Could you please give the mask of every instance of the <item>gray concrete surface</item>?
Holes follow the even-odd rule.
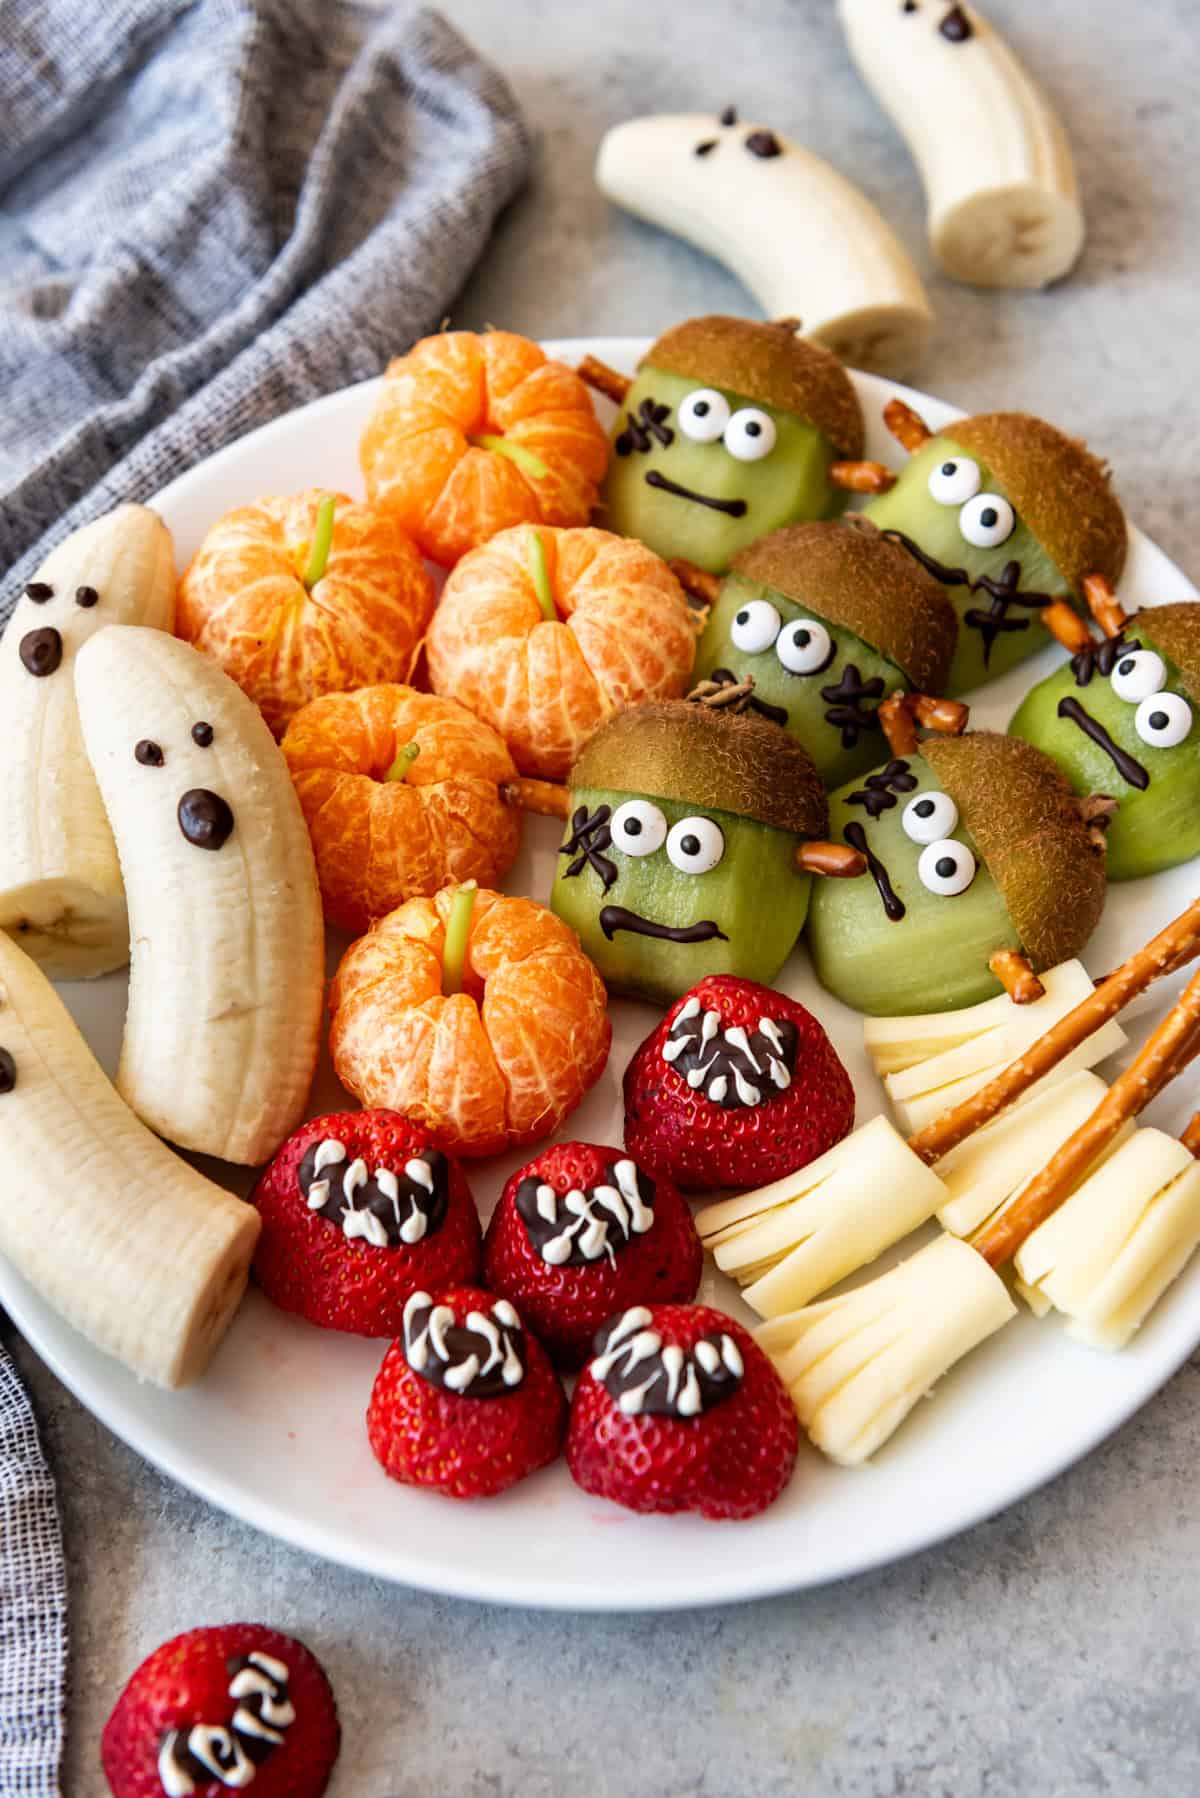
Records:
[[[224,1518],[153,1472],[82,1411],[19,1345],[61,1483],[71,1570],[74,1633],[67,1794],[100,1794],[96,1737],[123,1680],[145,1652],[188,1623],[256,1615],[305,1636],[332,1674],[347,1731],[333,1798],[783,1798],[826,1793],[853,1798],[1077,1798],[1096,1793],[1186,1798],[1200,1791],[1200,1703],[1194,1674],[1200,1589],[1199,1358],[1106,1447],[1041,1494],[959,1540],[890,1570],[822,1592],[727,1610],[643,1619],[524,1615],[410,1594],[313,1561]],[[1200,5],[1194,0],[1043,0],[1037,7],[1006,0],[991,10],[1060,101],[1079,155],[1092,233],[1084,262],[1069,283],[1043,297],[985,296],[929,278],[941,325],[922,382],[965,407],[1010,403],[1043,411],[1105,449],[1132,515],[1178,559],[1200,568],[1193,513],[1200,444],[1197,288],[1200,211],[1194,124],[1200,81]],[[589,184],[593,145],[606,124],[638,112],[740,104],[831,156],[871,193],[924,263],[919,187],[905,155],[844,59],[829,0],[445,0],[447,13],[506,68],[545,141],[535,183],[506,219],[455,315],[462,324],[504,323],[534,335],[652,331],[683,315],[746,305],[733,281],[689,250],[612,213]]]

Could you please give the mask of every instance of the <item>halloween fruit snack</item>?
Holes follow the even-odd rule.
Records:
[[[370,501],[391,514],[429,559],[450,567],[468,550],[516,524],[582,525],[588,522],[608,460],[608,446],[585,387],[577,375],[522,336],[495,330],[484,333],[446,332],[423,339],[387,368],[383,389],[359,446]]]
[[[586,740],[616,711],[643,700],[679,697],[688,686],[694,659],[697,621],[678,582],[661,558],[641,544],[594,529],[542,529],[518,525],[465,556],[450,574],[430,628],[427,645],[430,680],[436,692],[455,698],[500,732],[522,773],[561,781]]]
[[[96,1062],[53,987],[35,963],[0,932],[0,1137],[6,1154],[6,1201],[0,1208],[0,1251],[37,1293],[94,1346],[119,1360],[140,1379],[165,1387],[181,1387],[202,1373],[240,1304],[260,1226],[255,1211],[175,1156],[130,1111]]]
[[[0,641],[0,707],[6,739],[4,780],[0,783],[0,928],[14,934],[52,978],[93,977],[125,965],[129,951],[128,921],[116,846],[81,739],[73,677],[74,655],[94,632],[114,623],[135,623],[169,631],[174,611],[174,562],[170,534],[156,512],[127,504],[75,532],[54,550],[20,597]]]
[[[178,1145],[249,1166],[267,1158],[301,1119],[317,1059],[324,972],[324,943],[319,892],[308,833],[282,756],[256,706],[215,663],[166,633],[126,626],[100,632],[81,650],[75,669],[82,734],[116,841],[128,900],[132,943],[130,989],[117,1081],[122,1096],[149,1126]]]
[[[808,942],[819,978],[833,994],[858,1010],[882,1016],[955,1009],[981,1001],[1003,988],[1020,999],[1041,996],[1035,975],[1079,953],[1099,920],[1105,894],[1103,819],[1108,807],[1076,799],[1049,757],[1009,737],[979,731],[959,738],[930,738],[905,757],[895,757],[861,783],[850,783],[830,798],[831,834],[860,850],[868,859],[870,878],[854,883],[818,882],[808,919]]]
[[[485,1156],[549,1136],[600,1077],[612,1040],[603,984],[572,931],[542,905],[467,887],[409,901],[382,919],[344,955],[329,993],[331,1051],[338,1078],[364,1105],[397,1110],[428,1131],[433,1144],[449,1155]]]
[[[771,533],[737,554],[730,573],[709,591],[713,604],[697,652],[695,678],[726,686],[753,681],[746,709],[783,727],[807,749],[826,785],[833,787],[876,764],[883,743],[880,707],[893,693],[938,696],[949,678],[958,632],[954,610],[939,583],[897,546],[873,530],[829,522],[794,525]],[[965,726],[966,709],[942,702],[952,729]]]
[[[483,1256],[486,1285],[515,1304],[558,1365],[576,1369],[588,1358],[594,1333],[607,1318],[633,1304],[691,1300],[701,1278],[702,1251],[688,1208],[669,1178],[650,1176],[629,1154],[592,1144],[567,1141],[546,1148],[508,1180],[488,1228]]]
[[[366,1423],[372,1449],[388,1476],[405,1484],[435,1489],[455,1499],[495,1496],[556,1459],[562,1447],[567,1419],[567,1397],[544,1349],[507,1299],[471,1286],[455,1286],[434,1293],[414,1292],[405,1305],[402,1331],[385,1356],[370,1399]]]
[[[1129,618],[1110,599],[1100,604],[1101,617],[1110,628],[1101,644],[1088,639],[1062,667],[1030,691],[1010,722],[1009,731],[1052,755],[1076,793],[1103,791],[1119,803],[1108,828],[1108,878],[1123,881],[1184,863],[1200,853],[1200,732],[1194,728],[1194,707],[1200,700],[1200,601],[1154,606]]]
[[[866,196],[828,163],[779,132],[742,120],[731,106],[717,117],[694,114],[649,116],[630,120],[609,129],[601,143],[594,172],[598,187],[613,201],[641,218],[677,234],[722,261],[753,292],[768,318],[798,312],[809,335],[851,366],[904,378],[920,358],[934,318],[912,260]]]
[[[300,1641],[258,1623],[237,1623],[190,1630],[159,1646],[131,1676],[104,1728],[100,1755],[112,1798],[184,1798],[252,1787],[256,1798],[322,1798],[339,1751],[341,1734],[333,1692],[319,1662]]]
[[[822,1026],[801,1004],[765,986],[725,975],[704,978],[676,1002],[632,1056],[624,1077],[625,1141],[629,1152],[655,1177],[668,1177],[686,1191],[754,1185],[788,1174],[826,1152],[850,1130],[854,1116],[853,1086]]]
[[[461,1166],[432,1145],[428,1133],[393,1111],[366,1110],[319,1117],[304,1124],[286,1143],[260,1177],[251,1198],[264,1224],[253,1264],[256,1281],[274,1303],[322,1327],[371,1336],[395,1337],[401,1330],[405,1303],[415,1289],[472,1282],[480,1274],[481,1230],[473,1199]]]
[[[947,690],[957,694],[998,676],[1047,645],[1038,615],[1059,600],[1082,609],[1086,578],[1098,575],[1115,586],[1126,556],[1126,525],[1106,468],[1080,444],[1039,419],[1020,413],[994,413],[958,420],[935,435],[904,402],[891,401],[884,419],[911,456],[894,485],[869,501],[864,514],[944,584],[959,616],[960,634]]]
[[[213,525],[179,583],[176,633],[215,660],[256,703],[277,737],[300,707],[320,695],[375,683],[408,680],[434,604],[434,586],[411,539],[391,516],[338,495],[310,489],[294,495],[266,497],[231,512]]]
[[[521,811],[503,798],[504,787],[518,772],[500,735],[456,702],[388,683],[316,699],[294,716],[280,744],[311,835],[326,920],[356,935],[408,898],[431,894],[452,881],[498,882],[510,868],[521,842]]]
[[[684,557],[712,573],[726,570],[740,549],[783,524],[829,516],[843,509],[847,491],[830,477],[836,463],[861,459],[864,439],[861,409],[848,375],[834,354],[799,336],[794,318],[768,324],[719,316],[692,319],[670,330],[651,347],[632,383],[589,360],[583,372],[622,407],[614,428],[613,458],[603,492],[604,522],[624,535],[637,538],[665,557]]]
[[[768,1359],[741,1325],[708,1306],[636,1305],[612,1317],[595,1336],[593,1358],[578,1380],[571,1408],[566,1458],[574,1481],[587,1492],[644,1514],[694,1511],[711,1520],[747,1519],[770,1507],[791,1479],[798,1447],[797,1421],[785,1387]]]
[[[552,908],[574,928],[611,991],[668,1002],[705,975],[730,973],[770,983],[792,949],[808,912],[812,873],[860,874],[865,862],[853,849],[825,843],[828,815],[824,791],[810,758],[795,740],[765,721],[698,704],[669,702],[635,708],[617,715],[591,739],[571,771],[568,823],[551,898]]]

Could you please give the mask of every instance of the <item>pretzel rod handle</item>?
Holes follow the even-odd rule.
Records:
[[[1183,913],[1113,972],[1076,1007],[984,1087],[910,1138],[909,1145],[928,1165],[934,1163],[1017,1098],[1123,1008],[1159,976],[1180,967],[1200,953],[1200,902],[1197,898]]]
[[[1083,1174],[1128,1119],[1136,1117],[1185,1065],[1200,1044],[1200,971],[1194,975],[1177,1003],[1154,1031],[1130,1066],[1121,1074],[1088,1119],[1073,1133],[1012,1205],[983,1232],[973,1245],[992,1268],[999,1268],[1013,1256],[1031,1234],[1057,1209]]]

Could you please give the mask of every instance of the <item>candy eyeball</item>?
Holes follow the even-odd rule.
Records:
[[[609,827],[613,846],[631,856],[643,856],[651,854],[660,849],[667,836],[667,821],[661,810],[647,800],[633,799],[622,803],[613,814]]]
[[[734,647],[747,654],[759,654],[769,649],[779,635],[782,620],[778,611],[769,601],[759,599],[750,601],[737,612],[732,623],[730,634]]]
[[[703,816],[685,817],[672,827],[667,838],[667,855],[673,866],[681,872],[692,874],[703,874],[715,868],[723,858],[725,845],[723,833],[715,822]]]
[[[965,540],[974,547],[993,550],[1003,544],[1012,534],[1016,524],[1016,518],[1012,506],[1002,496],[983,492],[964,504],[959,517],[959,529]]]
[[[680,429],[686,437],[695,442],[708,443],[720,440],[730,421],[730,409],[727,401],[719,391],[712,389],[698,389],[687,395],[678,408],[677,420]]]
[[[1155,652],[1137,648],[1122,656],[1116,664],[1110,677],[1112,689],[1118,698],[1133,703],[1142,701],[1160,692],[1166,686],[1167,672],[1163,659]]]
[[[923,849],[918,862],[918,876],[923,886],[931,893],[941,896],[958,896],[965,892],[972,884],[976,871],[975,857],[966,845],[950,839],[939,839],[930,843]]]
[[[830,633],[822,623],[809,619],[798,619],[786,625],[778,635],[775,645],[776,655],[784,669],[793,675],[813,675],[826,669],[834,658],[835,650]]]
[[[982,483],[981,471],[975,462],[964,456],[946,460],[931,471],[928,478],[928,490],[934,500],[945,507],[961,506],[978,494]]]
[[[1169,692],[1156,692],[1142,700],[1137,709],[1134,721],[1136,731],[1140,739],[1149,746],[1161,749],[1175,748],[1186,740],[1192,728],[1192,709],[1181,695]]]
[[[902,815],[902,827],[911,841],[923,845],[938,844],[950,838],[958,825],[959,817],[957,806],[948,794],[939,791],[921,793],[909,801]]]
[[[733,415],[724,431],[724,445],[731,455],[741,462],[753,462],[763,459],[771,453],[777,440],[776,426],[768,414],[757,408],[742,408]]]

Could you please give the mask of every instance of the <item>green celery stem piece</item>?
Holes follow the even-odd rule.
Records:
[[[308,562],[303,575],[303,584],[309,592],[324,576],[331,548],[336,504],[336,496],[327,494],[319,504]]]
[[[558,614],[551,589],[543,540],[539,531],[533,529],[530,533],[528,560],[532,580],[544,618],[548,621],[557,621]]]
[[[469,881],[458,888],[453,899],[445,934],[442,987],[445,995],[450,996],[461,992],[468,940],[477,890],[477,882]]]
[[[535,479],[543,480],[549,478],[549,470],[544,462],[529,450],[497,434],[483,433],[470,436],[469,441],[475,446],[505,456],[525,473]]]
[[[384,777],[386,782],[396,782],[404,780],[409,769],[420,753],[420,745],[415,742],[409,742],[399,747],[394,760]]]

